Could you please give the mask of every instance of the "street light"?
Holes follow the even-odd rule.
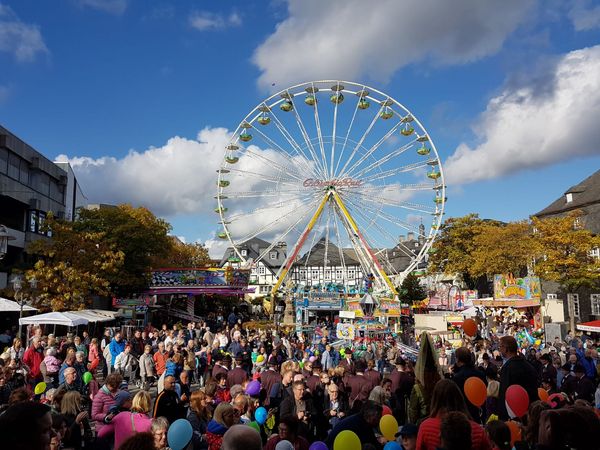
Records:
[[[18,336],[20,340],[21,337],[21,329],[20,320],[22,317],[23,309],[25,302],[24,294],[22,290],[22,277],[19,275],[15,275],[12,279],[13,289],[15,293],[15,300],[19,303],[20,307],[19,324],[19,331]],[[31,277],[28,281],[32,292],[37,288],[37,281],[35,277]]]
[[[7,229],[4,225],[0,225],[0,260],[2,260],[6,254],[8,249],[8,241],[11,240],[15,240],[16,238],[8,233]]]

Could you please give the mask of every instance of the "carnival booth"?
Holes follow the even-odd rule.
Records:
[[[543,322],[541,312],[541,286],[539,277],[532,277],[516,278],[509,274],[507,275],[494,275],[494,298],[477,299],[474,303],[482,320],[483,331],[486,336],[493,334],[513,334],[522,346],[533,345],[540,345],[543,340]]]

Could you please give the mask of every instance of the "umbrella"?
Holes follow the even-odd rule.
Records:
[[[21,306],[17,302],[4,298],[0,297],[0,312],[21,312]],[[37,311],[37,309],[32,307],[28,305],[23,305],[23,311]]]

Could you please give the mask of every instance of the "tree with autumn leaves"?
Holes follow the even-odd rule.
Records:
[[[533,273],[542,279],[557,282],[569,289],[592,285],[600,281],[600,261],[591,255],[592,250],[600,247],[600,238],[577,225],[581,220],[581,212],[576,212],[563,217],[539,219],[534,217],[529,221],[505,223],[480,219],[475,213],[462,217],[448,219],[440,230],[440,235],[434,245],[429,261],[429,271],[433,273],[460,274],[468,287],[473,288],[476,280],[482,277],[489,279],[495,274],[510,273],[517,275]]]
[[[27,279],[35,278],[38,282],[38,288],[32,297],[37,308],[57,310],[79,309],[89,306],[91,296],[127,296],[141,293],[148,285],[150,269],[160,267],[197,267],[206,265],[209,260],[207,249],[199,244],[186,244],[167,234],[172,230],[170,224],[154,215],[146,208],[120,204],[119,206],[94,210],[80,210],[76,221],[70,222],[49,217],[45,225],[52,235],[52,239],[41,239],[29,244],[27,251],[36,261],[31,269],[24,272]]]

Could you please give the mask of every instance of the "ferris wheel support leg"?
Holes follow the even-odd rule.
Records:
[[[398,293],[395,287],[385,272],[378,259],[368,245],[357,225],[345,206],[341,198],[337,192],[332,191],[333,198],[339,207],[351,228],[359,239],[362,245],[375,265],[379,273],[393,294],[397,297]]]
[[[272,298],[271,306],[272,312],[274,312],[274,308],[277,290],[278,290],[288,273],[296,258],[303,245],[322,212],[332,192],[329,191],[324,194],[322,201],[304,230],[293,251],[288,257],[285,264],[282,265],[277,275],[277,281],[271,291],[271,300]]]

